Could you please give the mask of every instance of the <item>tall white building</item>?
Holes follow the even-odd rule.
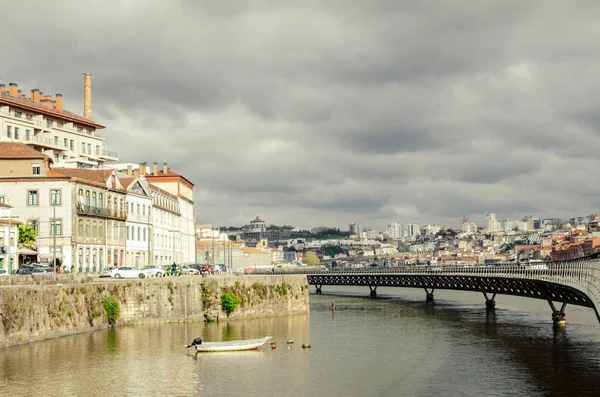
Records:
[[[355,223],[354,222],[349,224],[349,230],[351,234],[355,234],[360,237],[362,231],[360,225],[361,224]]]
[[[154,264],[154,259],[152,255],[152,238],[151,234],[152,226],[152,215],[153,202],[149,184],[143,176],[138,176],[137,178],[129,177],[124,177],[120,179],[127,192],[126,201],[128,212],[126,224],[127,236],[127,250],[126,261],[127,265],[139,268],[149,264]]]
[[[488,232],[496,232],[500,231],[500,223],[496,218],[496,217],[495,213],[488,213],[486,216],[486,228]]]
[[[387,228],[388,234],[392,239],[400,239],[404,237],[404,230],[403,224],[402,224],[398,222],[393,222],[389,224]]]
[[[63,99],[62,94],[56,94],[54,98],[49,94],[41,92],[37,89],[32,89],[29,97],[23,94],[16,83],[10,83],[7,91],[5,84],[0,84],[0,141],[16,142],[22,142],[51,158],[56,166],[81,168],[101,166],[107,161],[118,161],[117,154],[106,150],[103,136],[96,135],[96,131],[105,127],[93,121],[91,105],[91,78],[90,74],[84,74],[84,116],[73,113],[63,109]]]

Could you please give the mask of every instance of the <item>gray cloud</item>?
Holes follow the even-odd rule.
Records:
[[[122,161],[165,161],[195,183],[196,206],[204,222],[243,224],[257,215],[273,223],[289,223],[304,227],[327,224],[343,227],[352,220],[381,228],[392,220],[455,225],[459,216],[468,214],[481,222],[486,212],[496,212],[499,218],[517,218],[529,214],[566,217],[597,212],[598,185],[594,183],[600,120],[594,94],[600,86],[599,57],[596,50],[598,3],[587,0],[573,4],[555,1],[467,1],[444,3],[433,1],[248,1],[170,1],[137,1],[119,2],[10,2],[11,15],[1,28],[0,42],[4,55],[0,71],[5,83],[16,81],[25,92],[32,88],[64,95],[66,108],[82,112],[82,72],[92,72],[94,118],[108,127],[103,133],[109,150],[118,151]]]

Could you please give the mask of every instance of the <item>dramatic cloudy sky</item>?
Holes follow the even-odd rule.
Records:
[[[600,212],[598,168],[600,114],[597,104],[600,85],[600,4],[596,1],[507,0],[421,1],[404,0],[202,1],[26,1],[0,0],[0,8],[6,12],[0,31],[0,75],[5,83],[16,82],[26,92],[33,88],[64,95],[67,109],[82,113],[82,72],[92,72],[94,119],[104,125],[107,148],[118,152],[123,162],[163,161],[195,183],[195,200],[201,223],[244,224],[258,214],[269,223],[310,227],[330,224],[345,228],[351,221],[382,228],[391,221],[456,224],[460,215],[469,215],[481,223],[486,212],[495,212],[499,219],[515,219],[527,215],[568,217]]]

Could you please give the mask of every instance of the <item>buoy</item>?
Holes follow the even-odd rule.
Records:
[[[270,344],[271,346],[271,348],[273,351],[276,347],[277,342],[271,342]]]
[[[302,346],[302,348],[306,349],[307,348],[311,348],[311,345],[309,344],[303,343]]]

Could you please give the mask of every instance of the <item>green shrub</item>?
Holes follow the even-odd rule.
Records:
[[[231,292],[224,292],[221,297],[221,307],[226,314],[228,318],[233,311],[234,311],[241,302],[241,299]]]
[[[111,295],[104,297],[103,304],[104,308],[106,312],[108,322],[111,326],[115,325],[117,320],[120,318],[120,305],[118,301]]]

